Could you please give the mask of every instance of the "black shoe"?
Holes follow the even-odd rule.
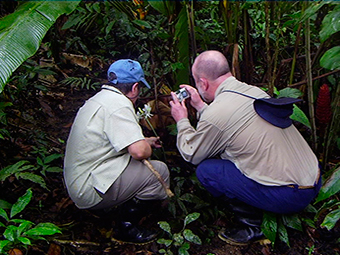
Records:
[[[129,243],[133,244],[142,245],[149,243],[155,240],[158,235],[158,233],[150,230],[135,226],[132,223],[128,222],[121,222],[119,228],[116,232],[112,237],[112,241],[116,241],[125,243]]]
[[[234,228],[230,229],[222,230],[219,232],[218,237],[229,244],[234,245],[247,245],[253,242],[264,240],[265,238],[264,234],[262,232],[260,227],[249,227],[246,226],[242,228]]]

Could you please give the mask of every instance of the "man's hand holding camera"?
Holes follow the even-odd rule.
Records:
[[[196,89],[189,85],[180,85],[180,90],[175,92],[171,92],[172,97],[173,101],[170,101],[171,111],[171,113],[176,122],[184,118],[188,118],[188,112],[185,103],[186,98],[190,98],[190,104],[198,111],[199,111],[206,105],[203,101],[198,92]],[[188,93],[188,96],[185,94]]]

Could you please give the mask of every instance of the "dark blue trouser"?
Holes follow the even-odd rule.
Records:
[[[271,212],[283,214],[300,212],[316,197],[321,187],[321,176],[314,188],[306,189],[301,189],[284,186],[265,186],[254,181],[243,175],[231,161],[218,159],[206,159],[197,167],[196,174],[199,180],[202,184],[213,196],[218,197],[224,195],[229,198],[235,198],[255,207]]]

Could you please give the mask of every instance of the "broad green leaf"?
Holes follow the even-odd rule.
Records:
[[[3,250],[7,245],[11,243],[9,240],[1,240],[0,243],[0,252],[4,251]]]
[[[3,217],[8,223],[9,219],[8,216],[5,210],[1,208],[0,209],[0,216]]]
[[[190,230],[189,229],[185,229],[183,232],[183,235],[186,240],[196,244],[200,245],[202,244],[201,239]]]
[[[298,214],[291,214],[287,215],[282,215],[282,218],[285,226],[301,231],[303,230],[301,221]]]
[[[4,17],[0,21],[0,93],[1,93],[8,79],[15,70],[27,59],[36,53],[42,40],[49,29],[60,15],[72,12],[80,2],[80,0],[76,0],[72,1],[31,1],[21,4],[15,12]]]
[[[320,38],[321,42],[323,42],[328,39],[331,35],[340,31],[340,5],[337,5],[332,12],[331,12],[325,16],[322,22],[321,30],[319,34],[320,34]]]
[[[175,245],[176,245],[178,246],[183,244],[184,242],[184,236],[183,238],[182,234],[178,233],[175,233],[173,236],[173,240],[175,241]]]
[[[58,159],[63,157],[63,154],[54,154],[50,155],[44,158],[44,164],[47,164],[52,162],[53,160]]]
[[[31,224],[32,225],[34,225],[34,223],[30,221],[22,219],[11,219],[10,222],[15,222],[13,223],[21,224],[27,222]]]
[[[318,3],[316,3],[314,4],[309,6],[303,13],[300,19],[300,22],[304,22],[306,19],[311,18],[316,15],[319,10],[320,9],[324,6],[323,5],[327,4],[327,1],[322,1]]]
[[[278,227],[279,239],[288,245],[288,247],[290,247],[288,235],[287,231],[285,227],[282,223],[281,220],[278,225]]]
[[[9,225],[4,232],[3,235],[6,239],[12,242],[18,237],[16,233],[17,233],[17,227],[12,225]]]
[[[304,112],[297,106],[294,103],[293,108],[293,112],[291,116],[289,117],[293,120],[299,122],[309,128],[311,128],[310,122],[308,118]]]
[[[322,204],[322,205],[317,212],[314,217],[314,220],[317,221],[320,216],[320,215],[324,215],[325,212],[329,212],[334,207],[338,204],[340,204],[340,202],[336,199],[331,199],[327,201],[324,201]]]
[[[34,166],[31,165],[27,165],[25,166],[23,165],[30,163],[27,161],[22,160],[12,165],[6,167],[0,170],[0,181],[3,181],[10,176],[15,173],[29,169]]]
[[[44,170],[47,172],[52,172],[56,173],[63,172],[63,169],[59,167],[49,167]]]
[[[310,227],[315,229],[316,227],[315,222],[312,220],[308,218],[302,218],[303,223],[304,221],[309,227],[310,225]]]
[[[18,237],[18,240],[25,245],[31,245],[31,243],[30,239],[29,239],[25,237]]]
[[[175,26],[175,37],[178,55],[178,61],[183,64],[184,68],[185,69],[179,69],[176,73],[176,85],[175,89],[178,89],[179,85],[182,84],[188,84],[189,82],[189,73],[190,69],[189,64],[189,59],[190,55],[189,48],[190,43],[189,42],[189,28],[187,12],[187,7],[184,5],[178,16],[178,20]]]
[[[339,221],[340,217],[340,208],[339,208],[335,210],[326,215],[325,219],[324,220],[320,226],[322,227],[326,227],[329,230],[331,230],[336,224]]]
[[[48,190],[47,186],[46,185],[45,181],[43,177],[32,173],[30,172],[24,172],[20,173],[17,173],[16,176],[19,180],[20,178],[23,179],[28,180],[38,184],[42,187]]]
[[[35,227],[27,231],[26,231],[25,235],[30,237],[35,236],[53,235],[58,233],[60,234],[62,233],[59,227],[51,223],[40,223]]]
[[[269,212],[265,212],[263,218],[263,222],[261,226],[261,228],[265,236],[274,244],[275,242],[278,229],[276,214]]]
[[[0,198],[0,208],[5,209],[10,209],[12,206],[13,205],[8,202],[4,200],[1,200]]]
[[[134,23],[142,28],[144,27],[150,29],[153,27],[149,24],[149,22],[142,20],[133,20],[133,24]]]
[[[294,88],[290,88],[288,87],[283,89],[277,92],[279,93],[278,98],[283,97],[297,98],[301,96],[302,96],[302,92],[298,89]]]
[[[24,195],[18,199],[16,203],[12,205],[10,216],[11,218],[15,216],[15,215],[19,213],[27,206],[30,201],[32,197],[32,193],[31,189],[28,189]]]
[[[161,229],[165,231],[171,235],[171,228],[169,224],[170,223],[168,223],[164,221],[160,221],[159,223],[158,221],[158,225],[159,225]]]
[[[24,221],[26,222],[21,223],[18,228],[17,232],[19,236],[24,232],[28,230],[33,224],[33,223],[29,221]]]
[[[320,64],[323,68],[331,70],[339,69],[340,67],[340,46],[335,46],[324,53],[320,60]]]
[[[340,168],[339,166],[325,182],[321,188],[315,203],[317,203],[330,197],[334,195],[340,191]]]
[[[186,247],[181,246],[178,250],[178,254],[181,255],[189,255],[191,254],[187,251]]]
[[[157,242],[158,244],[162,244],[166,246],[167,247],[168,247],[172,244],[172,240],[166,239],[160,238],[162,239],[158,239]]]
[[[196,213],[192,213],[186,216],[184,222],[184,226],[185,226],[190,223],[194,221],[200,217],[200,213],[194,212]]]
[[[156,10],[161,13],[165,16],[168,16],[169,15],[165,1],[155,1],[151,0],[147,2]]]

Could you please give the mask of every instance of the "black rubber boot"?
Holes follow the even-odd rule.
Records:
[[[261,210],[252,206],[246,204],[242,202],[233,200],[227,207],[233,211],[237,220],[241,226],[237,228],[233,228],[229,229],[221,230],[218,235],[220,239],[230,244],[235,245],[246,245],[253,242],[263,240],[266,238],[262,232],[261,227],[263,214]]]
[[[118,211],[118,215],[117,220],[115,226],[114,233],[111,240],[115,241],[127,243],[139,244],[140,245],[149,243],[155,240],[158,234],[157,232],[139,226],[139,223],[143,217],[147,216],[150,212],[153,206],[156,201],[143,201],[134,198],[130,200],[119,206]]]

